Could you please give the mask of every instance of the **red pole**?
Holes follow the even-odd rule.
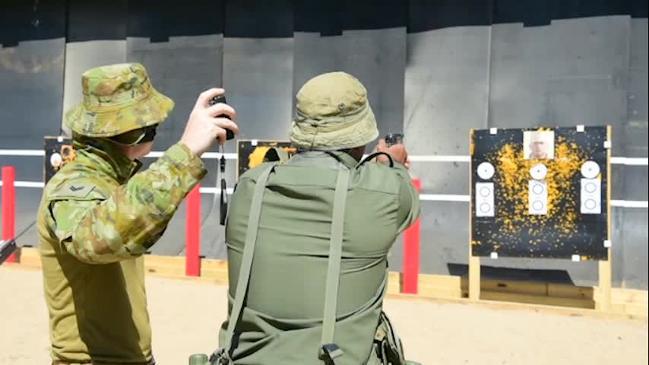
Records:
[[[418,281],[420,258],[420,219],[417,219],[404,233],[403,271],[401,292],[409,294],[417,294],[418,290]],[[417,179],[413,179],[412,182],[415,188],[419,192],[421,189],[421,180]]]
[[[201,267],[200,250],[200,230],[201,208],[200,185],[198,185],[187,195],[186,212],[186,276],[200,276]]]
[[[10,240],[14,238],[15,234],[15,188],[14,184],[15,178],[15,170],[14,166],[3,166],[2,169],[2,240]],[[12,254],[5,262],[16,262],[16,255]]]

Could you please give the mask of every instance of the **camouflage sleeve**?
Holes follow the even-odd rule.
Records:
[[[412,183],[408,170],[403,165],[395,163],[395,169],[401,180],[399,195],[398,221],[399,227],[398,232],[400,233],[414,223],[419,218],[420,212],[420,204],[419,195]]]
[[[135,175],[124,185],[120,186],[105,199],[99,200],[64,200],[55,203],[51,210],[56,223],[55,233],[65,249],[82,262],[93,264],[105,264],[135,257],[142,254],[157,241],[185,196],[200,180],[206,173],[202,161],[181,144],[176,144],[167,150],[164,155],[146,170]]]

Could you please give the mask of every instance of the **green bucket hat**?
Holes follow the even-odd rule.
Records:
[[[174,106],[174,102],[169,98],[155,90],[152,86],[146,70],[143,65],[136,63],[129,63],[103,66],[91,69],[83,73],[82,82],[83,102],[67,112],[64,119],[64,124],[77,134],[89,137],[112,137],[133,130],[157,124],[162,123]]]
[[[374,115],[367,99],[367,91],[360,81],[351,75],[343,72],[332,72],[319,75],[306,82],[297,94],[297,112],[290,131],[290,139],[296,147],[311,150],[336,150],[352,148],[366,145],[375,140],[379,133]]]

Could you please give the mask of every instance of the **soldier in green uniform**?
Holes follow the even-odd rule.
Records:
[[[209,105],[210,98],[223,93],[223,89],[210,89],[199,96],[189,118],[182,138],[145,171],[137,172],[141,164],[138,160],[151,150],[156,127],[163,122],[173,107],[174,102],[154,89],[144,67],[139,64],[121,64],[93,68],[82,75],[83,102],[65,114],[65,123],[72,131],[77,157],[58,172],[45,187],[39,211],[38,221],[46,303],[49,311],[52,364],[153,364],[150,328],[144,283],[143,253],[159,239],[182,200],[207,172],[200,157],[216,140],[225,141],[225,128],[238,132],[236,124],[227,118],[216,117],[224,114],[235,120],[235,111],[226,104]]]
[[[299,365],[405,364],[401,345],[382,309],[388,274],[387,256],[397,236],[419,217],[419,201],[406,168],[407,154],[403,145],[388,147],[383,143],[378,144],[379,160],[361,160],[367,145],[378,137],[376,122],[363,85],[351,75],[340,71],[317,76],[306,83],[297,94],[297,115],[291,127],[290,140],[300,151],[286,162],[274,165],[264,164],[242,175],[232,199],[226,230],[229,267],[229,295],[230,313],[220,332],[220,348],[211,358],[212,364]]]

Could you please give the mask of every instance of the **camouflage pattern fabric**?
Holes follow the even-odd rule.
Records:
[[[115,145],[105,140],[95,140],[87,145],[76,142],[77,158],[59,171],[46,186],[39,210],[38,223],[44,280],[45,297],[49,312],[53,359],[70,362],[92,362],[98,364],[148,364],[152,360],[151,347],[151,336],[144,285],[144,268],[142,254],[157,241],[185,196],[206,173],[202,161],[181,144],[174,145],[146,171],[135,174],[140,164],[132,161],[118,151]]]
[[[173,101],[153,88],[146,70],[140,63],[128,63],[97,67],[86,71],[82,76],[83,102],[66,113],[64,122],[66,126],[76,133],[91,137],[108,137],[118,135],[128,131],[162,123],[174,106]]]

